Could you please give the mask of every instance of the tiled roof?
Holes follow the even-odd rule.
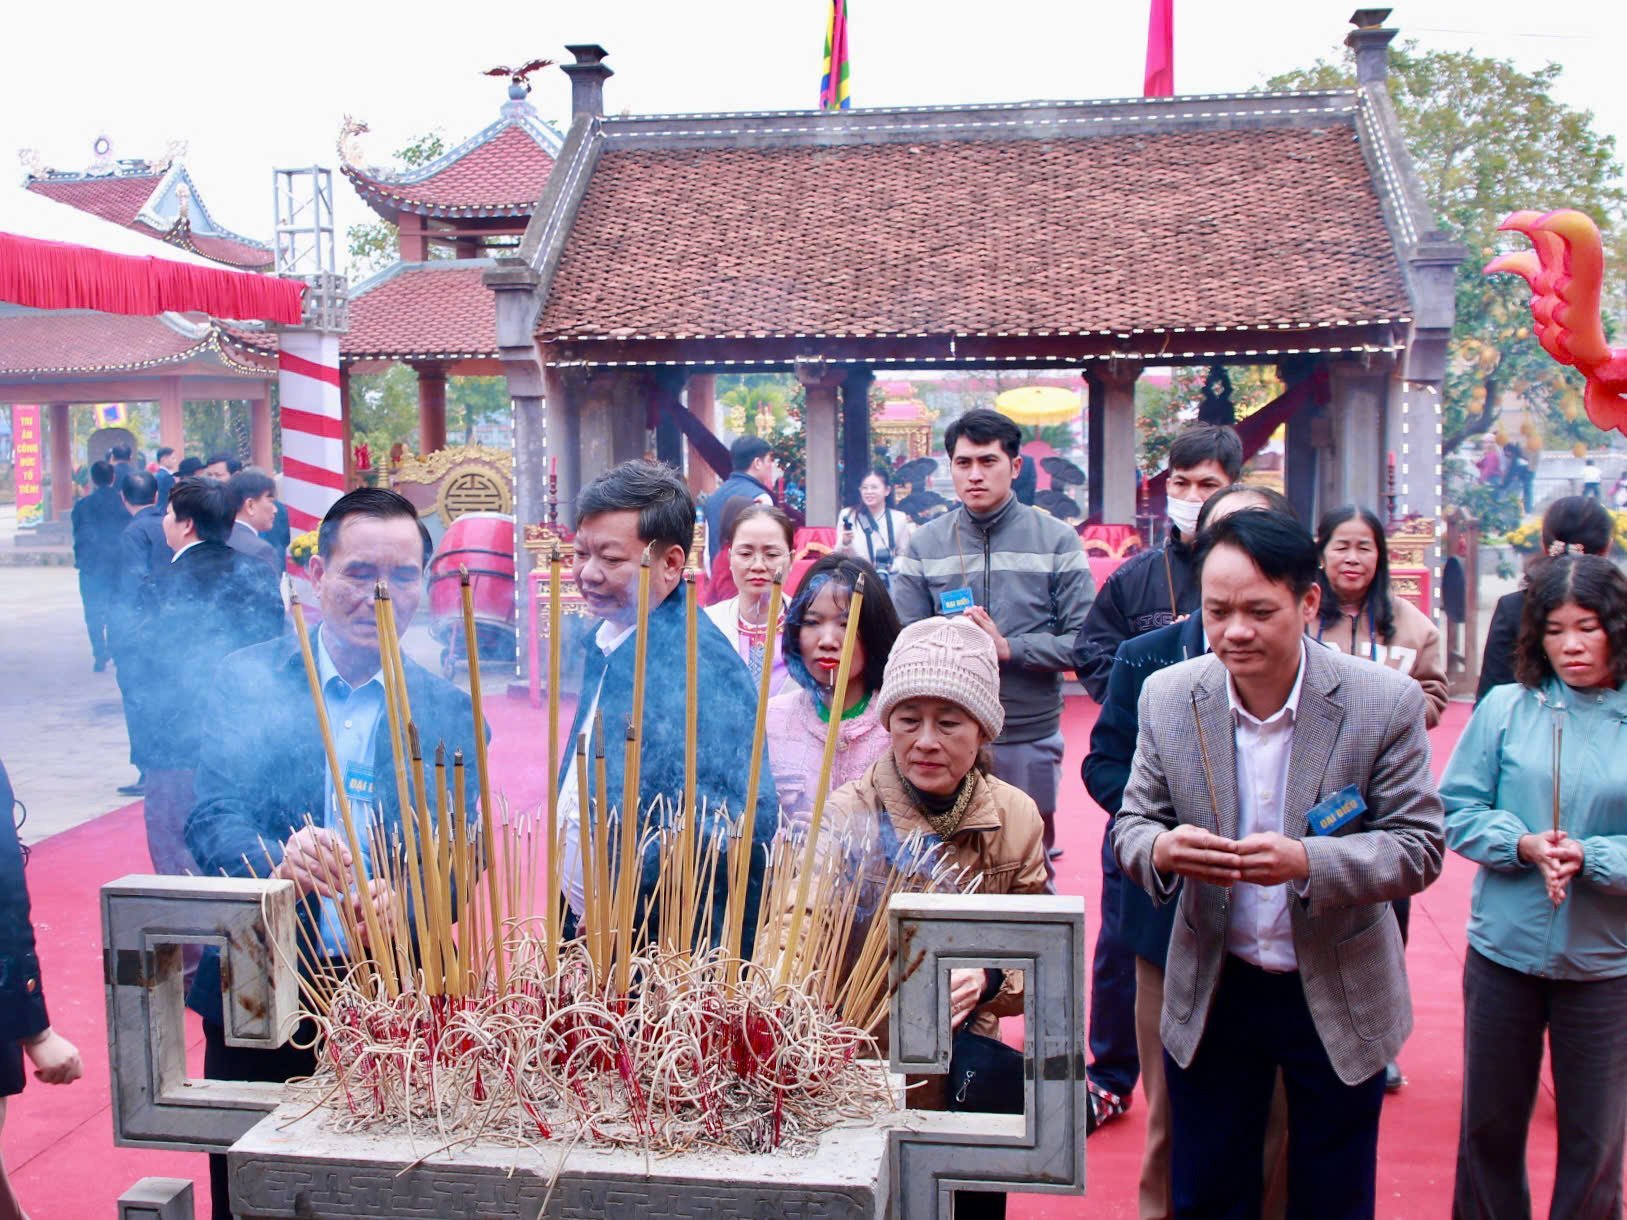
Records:
[[[528,216],[544,188],[554,161],[553,149],[540,123],[505,118],[430,164],[405,174],[384,175],[345,163],[341,167],[366,202],[391,221],[402,211],[438,216]]]
[[[28,182],[28,189],[49,198],[122,226],[131,226],[162,180],[161,174],[74,178],[65,180],[33,179]],[[144,232],[152,232],[147,226],[140,226]]]
[[[262,367],[246,353],[221,351],[220,330],[208,321],[196,323],[171,315],[155,317],[128,316],[85,311],[19,311],[0,314],[0,377],[89,374],[133,371],[177,364],[196,357],[212,357],[225,371],[260,376],[275,376],[275,369]]]
[[[341,337],[341,355],[348,360],[379,358],[491,358],[497,355],[495,296],[482,282],[482,275],[492,264],[489,259],[437,260],[425,263],[399,263],[356,287],[349,302],[349,329]]]
[[[920,334],[981,335],[1039,331],[1351,323],[1405,317],[1410,307],[1400,266],[1351,121],[1331,118],[1322,126],[1149,131],[1078,138],[977,138],[707,146],[604,146],[569,234],[537,328],[539,338]]]
[[[178,222],[173,228],[162,228],[150,223],[149,205],[171,171],[166,172],[29,179],[27,186],[32,191],[137,232],[191,250],[214,261],[237,268],[260,271],[269,269],[275,260],[270,247],[228,232],[198,232],[195,226]],[[202,213],[203,205],[184,169],[177,165],[173,171],[182,174],[184,184],[193,191],[192,208]],[[204,227],[220,229],[204,212]]]

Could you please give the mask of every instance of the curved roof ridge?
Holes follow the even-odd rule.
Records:
[[[515,127],[529,135],[551,159],[557,158],[563,141],[558,133],[532,112],[528,113],[504,114],[481,130],[425,164],[404,171],[386,170],[362,166],[342,160],[342,165],[348,175],[361,177],[382,185],[394,187],[417,185],[433,179],[466,157],[488,144],[508,128]]]

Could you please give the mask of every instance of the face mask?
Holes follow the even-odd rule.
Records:
[[[1182,537],[1190,540],[1195,533],[1197,521],[1202,506],[1200,502],[1175,499],[1167,500],[1167,514],[1170,521],[1180,532]]]

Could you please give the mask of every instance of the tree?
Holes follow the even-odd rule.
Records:
[[[371,223],[348,226],[346,233],[348,253],[351,261],[351,278],[354,282],[383,269],[396,261],[398,250],[397,226],[382,220]],[[420,136],[394,153],[395,160],[410,169],[428,163],[444,153],[446,149],[444,137],[438,130]]]
[[[1182,428],[1195,421],[1209,367],[1200,365],[1172,367],[1168,386],[1157,386],[1142,378],[1136,385],[1136,421],[1140,439],[1141,469],[1150,475],[1164,468],[1172,439]],[[1244,419],[1280,395],[1284,387],[1274,367],[1266,365],[1232,365],[1225,370],[1232,386],[1231,399],[1237,420]]]
[[[1552,98],[1551,89],[1561,70],[1557,63],[1526,73],[1507,61],[1461,52],[1423,51],[1411,41],[1390,53],[1389,91],[1427,203],[1439,225],[1469,249],[1456,278],[1456,321],[1443,397],[1443,449],[1448,456],[1475,436],[1500,433],[1499,415],[1513,397],[1544,418],[1548,439],[1599,439],[1580,411],[1580,375],[1553,362],[1530,337],[1529,288],[1514,276],[1485,277],[1481,269],[1504,243],[1495,228],[1505,215],[1519,209],[1578,208],[1594,218],[1613,250],[1612,265],[1619,277],[1627,259],[1623,222],[1627,201],[1621,186],[1614,139],[1595,130],[1593,113],[1570,108]],[[1348,53],[1338,62],[1318,61],[1313,67],[1271,78],[1268,88],[1342,88],[1355,84],[1353,60]],[[1622,279],[1609,286],[1619,309]]]

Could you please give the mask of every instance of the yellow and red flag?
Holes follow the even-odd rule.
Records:
[[[849,63],[846,0],[831,0],[831,10],[827,27],[824,55],[824,69],[820,90],[820,108],[827,110],[850,109]]]

